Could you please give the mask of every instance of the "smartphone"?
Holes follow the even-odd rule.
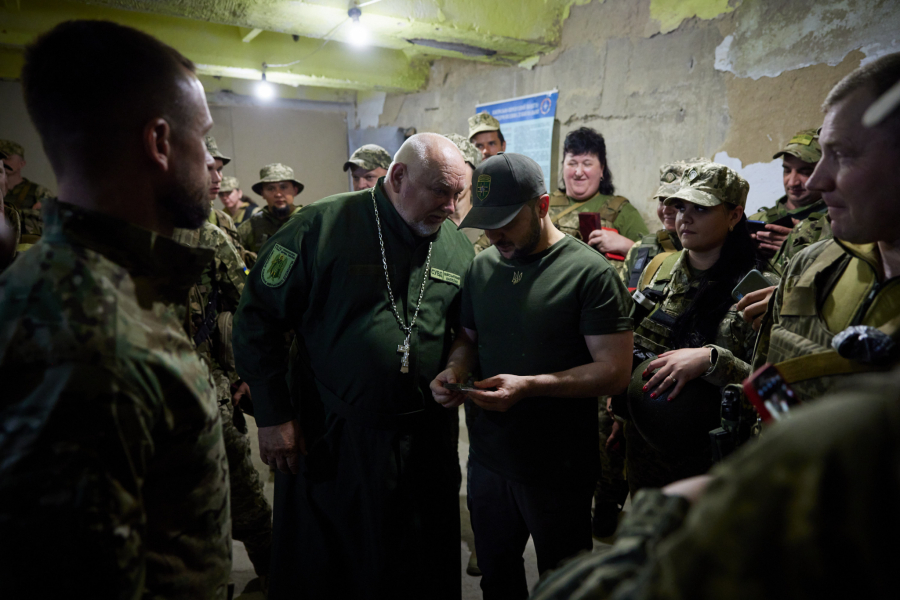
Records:
[[[761,231],[765,230],[766,223],[764,221],[754,220],[749,220],[749,218],[746,222],[749,230],[751,234],[758,233]]]
[[[732,291],[732,296],[736,301],[740,301],[746,294],[772,286],[772,285],[757,269],[753,269],[744,277]]]
[[[495,391],[498,389],[494,387],[490,388],[477,388],[470,384],[464,384],[444,383],[443,386],[446,389],[450,391],[461,392],[478,391],[482,392],[489,391]]]
[[[766,364],[755,372],[743,382],[743,391],[764,422],[780,421],[788,417],[791,408],[800,404],[793,390],[776,367],[770,364]]]
[[[578,214],[579,222],[579,229],[584,242],[587,243],[592,231],[602,228],[600,213],[598,212],[582,212]]]
[[[793,219],[791,215],[786,215],[772,222],[771,224],[789,228],[793,228],[794,224]]]

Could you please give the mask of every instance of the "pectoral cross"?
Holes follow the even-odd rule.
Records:
[[[409,341],[409,337],[408,335],[403,344],[397,346],[397,353],[403,355],[401,359],[401,373],[409,373],[409,354],[410,348]]]

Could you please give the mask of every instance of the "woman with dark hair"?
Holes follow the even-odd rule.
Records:
[[[607,161],[605,141],[602,135],[589,127],[582,127],[569,133],[564,141],[563,173],[564,191],[551,196],[551,220],[564,232],[581,239],[578,213],[599,213],[601,227],[594,230],[585,241],[609,258],[614,259],[614,266],[621,267],[624,257],[633,244],[649,232],[641,215],[625,197],[615,196],[612,174]]]
[[[746,226],[744,210],[749,184],[734,171],[722,165],[705,161],[686,166],[679,190],[664,201],[677,209],[676,228],[683,250],[658,256],[644,271],[638,287],[644,298],[637,310],[647,314],[638,322],[634,334],[636,356],[656,357],[633,375],[629,402],[649,401],[668,393],[668,401],[683,404],[658,407],[657,422],[640,424],[633,407],[626,428],[626,468],[631,491],[646,487],[659,487],[676,480],[706,472],[712,463],[708,434],[680,442],[682,431],[665,432],[666,443],[678,446],[662,448],[659,442],[643,437],[642,432],[668,427],[666,412],[683,411],[717,417],[722,388],[727,384],[739,383],[748,376],[756,334],[736,309],[732,291],[751,269],[765,267],[757,258],[753,241]],[[686,384],[701,378],[707,385],[693,385],[683,394]],[[634,385],[639,376],[646,382],[641,390]],[[777,284],[777,276],[766,274],[772,284]]]

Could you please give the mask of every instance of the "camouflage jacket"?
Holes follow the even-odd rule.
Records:
[[[646,235],[631,248],[625,258],[620,274],[629,291],[635,291],[641,275],[644,269],[654,257],[664,251],[678,251],[683,248],[677,235],[662,229],[652,234]]]
[[[237,251],[242,261],[246,264],[252,264],[256,258],[255,254],[244,248],[238,230],[237,226],[231,216],[223,211],[213,207],[208,218],[209,223],[218,227],[221,231],[225,233],[232,245]]]
[[[665,296],[634,330],[634,341],[636,346],[658,355],[671,349],[671,327],[676,319],[686,311],[699,285],[699,278],[693,275],[688,264],[687,252],[683,250],[676,255],[670,274],[666,272],[666,262],[649,281],[649,287]],[[713,343],[704,345],[715,349],[717,357],[712,371],[703,378],[712,385],[721,386],[731,383],[738,383],[749,375],[751,359],[756,338],[752,325],[744,320],[733,304],[720,322]],[[775,285],[778,277],[767,273],[766,277]]]
[[[810,206],[806,208],[809,212],[803,220],[796,224],[774,260],[778,269],[783,273],[792,258],[805,248],[816,242],[833,238],[830,223],[827,218],[828,212],[823,199]]]
[[[602,221],[602,226],[616,229],[621,235],[636,242],[649,233],[648,229],[641,215],[627,199],[616,196],[606,196],[598,193],[561,217],[558,216],[570,207],[580,203],[561,192],[555,192],[551,198],[550,216],[557,228],[564,232],[578,239],[582,239],[580,231],[578,214],[582,212],[600,212]]]
[[[0,563],[0,580],[9,596],[62,597],[74,589],[91,587],[116,592],[116,597],[225,598],[231,565],[227,466],[219,415],[206,366],[198,357],[184,328],[187,291],[213,253],[188,249],[154,233],[113,218],[52,200],[43,203],[47,227],[41,240],[0,276],[0,375],[5,387],[0,402],[4,425],[0,435],[0,537],[11,554]]]
[[[287,219],[279,219],[272,214],[269,207],[267,206],[242,223],[238,229],[242,245],[247,251],[257,254],[265,243],[283,224],[287,222]],[[290,214],[293,215],[302,207],[294,206]],[[253,267],[249,263],[248,266]]]
[[[631,509],[620,525],[617,540],[609,553],[580,555],[543,578],[531,596],[532,600],[641,599],[662,598],[708,600],[726,598],[757,600],[772,598],[890,598],[896,595],[896,552],[891,543],[900,523],[894,508],[900,501],[900,370],[893,373],[855,378],[853,388],[796,411],[790,420],[773,426],[760,441],[745,446],[711,472],[715,479],[691,509],[683,498],[664,496],[658,489],[638,492]]]
[[[246,279],[246,267],[225,233],[217,227],[207,222],[197,230],[177,229],[173,237],[176,241],[190,247],[212,248],[215,252],[215,258],[204,269],[197,284],[190,291],[190,309],[191,332],[199,353],[207,363],[213,375],[219,400],[231,399],[230,385],[238,379],[234,366],[229,332],[231,317],[237,308]],[[211,302],[214,289],[216,294],[215,301]]]
[[[12,206],[6,206],[5,210],[6,218],[13,232],[15,243],[15,248],[11,259],[8,264],[24,251],[32,247],[40,238],[43,232],[43,220],[40,210],[32,209],[17,209]]]
[[[900,277],[882,281],[880,257],[875,244],[855,245],[835,239],[819,241],[804,249],[790,262],[763,320],[753,359],[753,369],[768,363],[776,364],[796,357],[832,350],[831,342],[835,335],[852,325],[882,326],[897,314],[900,303]],[[831,390],[845,375],[831,375],[817,368],[815,377],[796,382],[791,385],[801,402],[811,400]]]
[[[766,207],[761,208],[758,212],[748,217],[751,220],[762,221],[766,223],[771,223],[785,216],[789,213],[789,209],[787,206],[787,196],[785,195],[778,199],[773,207],[770,208]]]
[[[11,205],[18,209],[31,209],[39,202],[52,198],[52,193],[46,188],[23,177],[21,182],[8,192],[6,199],[7,204]]]

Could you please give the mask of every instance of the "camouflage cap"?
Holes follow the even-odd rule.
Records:
[[[483,161],[473,174],[472,207],[458,228],[499,229],[512,221],[526,203],[547,193],[541,168],[534,160],[522,154],[508,153],[500,153]]]
[[[0,150],[7,156],[18,155],[25,159],[25,152],[23,147],[19,144],[13,141],[9,140],[0,140]]]
[[[260,171],[260,181],[254,184],[251,189],[258,195],[262,195],[262,188],[265,183],[285,181],[291,181],[299,187],[297,194],[301,193],[304,187],[302,183],[295,179],[293,169],[281,163],[274,163],[265,166]]]
[[[468,138],[471,142],[472,137],[479,133],[491,131],[500,131],[500,123],[489,112],[480,112],[468,119],[468,123],[469,129]]]
[[[374,144],[366,144],[354,151],[350,158],[343,166],[343,170],[346,171],[354,166],[360,167],[369,171],[379,168],[388,169],[392,161],[390,154],[383,148]]]
[[[210,136],[205,136],[205,141],[207,149],[211,156],[214,158],[222,160],[223,164],[224,165],[228,164],[232,159],[221,154],[218,148],[214,137]]]
[[[467,163],[474,169],[478,167],[483,160],[481,152],[467,139],[460,134],[450,133],[451,134],[443,134],[454,143],[463,155]]]
[[[706,162],[695,165],[691,165],[684,173],[681,179],[680,189],[664,201],[668,205],[680,199],[702,206],[716,206],[724,202],[734,205],[745,207],[747,195],[749,190],[749,183],[735,171],[724,165],[712,162]]]
[[[785,147],[773,156],[774,160],[786,154],[794,156],[805,162],[815,164],[821,159],[822,155],[821,147],[818,140],[819,136],[817,129],[808,129],[796,133],[789,141]]]
[[[687,166],[709,162],[707,159],[697,157],[665,164],[660,167],[660,186],[652,198],[667,198],[679,190],[682,176]]]
[[[235,177],[231,176],[226,176],[225,178],[224,176],[220,185],[220,193],[227,193],[240,188],[239,180]]]

